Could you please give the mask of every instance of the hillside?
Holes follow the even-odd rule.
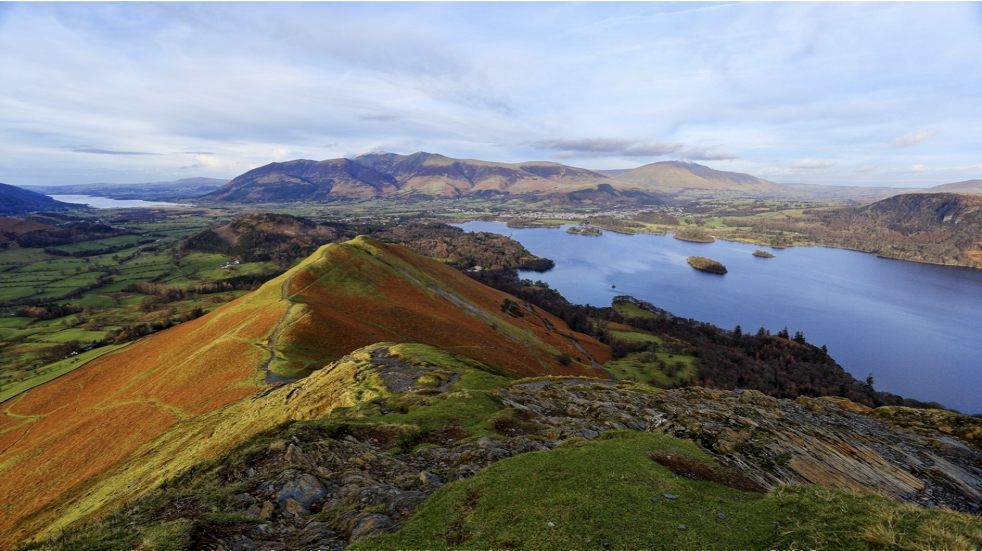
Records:
[[[940,185],[924,190],[925,193],[950,193],[969,194],[982,195],[982,179],[975,179],[965,181]]]
[[[800,232],[822,245],[849,248],[891,258],[932,263],[982,267],[982,196],[947,193],[909,193],[894,196],[863,207],[808,211],[802,218],[794,220],[762,220],[754,223],[756,229]]]
[[[413,549],[469,546],[483,548],[639,548],[667,542],[687,548],[707,540],[735,548],[877,549],[903,542],[911,548],[969,548],[982,542],[982,521],[968,513],[982,508],[982,421],[950,412],[891,406],[872,409],[846,398],[805,396],[845,389],[852,398],[879,400],[871,388],[851,388],[827,353],[798,336],[745,335],[678,318],[638,301],[623,301],[608,309],[584,307],[557,318],[526,299],[481,285],[444,264],[365,236],[324,247],[265,286],[202,317],[142,339],[0,405],[0,547],[50,537],[20,550],[150,549]],[[757,391],[678,387],[698,359],[698,383],[749,386],[779,381],[797,400],[767,396]],[[570,327],[604,335],[611,348]],[[528,290],[540,299],[547,290],[532,285]]]
[[[513,164],[454,159],[436,154],[420,152],[409,155],[382,153],[367,154],[350,159],[337,159],[322,161],[298,160],[267,165],[247,172],[202,199],[223,202],[253,203],[272,202],[323,202],[339,200],[398,196],[413,199],[474,197],[576,191],[611,182],[605,176],[586,170],[548,162]]]
[[[331,410],[333,402],[323,399],[291,405],[293,413],[265,410],[251,400],[269,390],[264,381],[275,382],[313,372],[358,348],[382,341],[436,344],[462,362],[482,362],[499,375],[605,375],[590,362],[609,360],[609,349],[589,336],[574,334],[559,318],[523,307],[517,299],[481,285],[444,264],[368,238],[359,238],[345,243],[325,246],[304,262],[255,291],[200,318],[150,336],[97,359],[60,378],[4,402],[0,428],[0,546],[96,512],[121,497],[134,497],[196,462],[216,456],[258,432],[290,418],[309,418]]]
[[[975,466],[982,460],[982,421],[943,412],[890,408],[872,410],[842,399],[777,400],[749,390],[733,392],[693,388],[659,391],[642,385],[585,378],[550,377],[512,381],[489,372],[490,367],[422,345],[379,343],[358,350],[302,381],[226,408],[213,436],[273,417],[285,423],[165,481],[155,490],[94,523],[78,525],[26,550],[133,549],[556,549],[689,549],[708,544],[721,549],[973,549],[982,543],[982,520],[974,513],[982,500],[982,475]],[[181,451],[165,442],[124,480],[109,480],[90,489],[103,494],[155,471],[161,456]]]
[[[751,196],[766,194],[775,194],[781,191],[781,185],[746,174],[721,171],[694,163],[675,161],[665,161],[646,165],[614,175],[613,178],[623,186],[635,188],[650,192],[671,193],[690,192],[695,190],[710,191],[718,193],[738,193]]]
[[[30,232],[39,231],[52,231],[57,228],[36,222],[14,218],[0,217],[0,248],[5,248],[9,247],[11,243],[15,242],[17,237]]]
[[[263,213],[248,215],[234,220],[224,225],[202,231],[190,237],[183,245],[184,249],[224,254],[245,262],[272,260],[279,265],[286,266],[295,258],[308,256],[322,245],[336,240],[343,234],[340,230],[305,219],[288,215]]]
[[[45,210],[55,210],[77,207],[79,205],[72,205],[57,201],[45,195],[14,186],[0,183],[0,216],[23,214]]]

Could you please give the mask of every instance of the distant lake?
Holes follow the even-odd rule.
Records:
[[[965,413],[982,413],[982,270],[889,260],[849,250],[819,247],[778,249],[725,241],[706,244],[687,242],[660,235],[624,235],[606,231],[602,236],[571,235],[560,229],[516,229],[497,222],[471,222],[461,225],[467,231],[486,231],[512,236],[534,254],[554,260],[557,266],[548,272],[522,272],[522,277],[544,281],[574,303],[609,306],[614,295],[631,295],[683,317],[705,321],[729,330],[740,324],[744,332],[754,333],[762,326],[775,333],[786,326],[792,334],[801,330],[810,344],[827,345],[831,356],[860,381],[873,374],[876,389],[924,401],[935,401]],[[730,272],[721,276],[695,270],[686,264],[686,256],[706,256],[724,264]],[[751,253],[759,248],[777,255],[772,259],[754,257]]]
[[[80,195],[50,195],[49,197],[61,202],[85,205],[99,209],[122,208],[156,207],[171,206],[186,206],[174,203],[136,200],[120,200],[103,197]]]

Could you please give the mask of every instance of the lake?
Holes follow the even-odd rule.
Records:
[[[863,253],[823,247],[799,247],[780,249],[723,241],[708,244],[687,242],[660,235],[628,235],[606,232],[601,236],[571,235],[560,229],[516,229],[497,222],[471,222],[461,225],[467,231],[487,231],[511,236],[534,254],[554,260],[557,267],[547,272],[522,272],[522,277],[544,281],[574,303],[608,306],[615,295],[631,295],[683,317],[708,322],[729,330],[740,324],[744,332],[754,333],[762,326],[775,333],[786,326],[792,334],[801,330],[810,344],[827,345],[831,356],[860,381],[873,374],[876,389],[924,401],[935,401],[965,413],[982,413],[982,270],[922,264],[884,259]],[[723,276],[691,269],[685,258],[695,255],[708,257],[723,263],[730,271]],[[776,258],[759,258],[750,254],[759,248],[775,254]]]
[[[123,208],[186,206],[174,203],[137,200],[120,200],[103,197],[80,195],[50,195],[49,197],[61,202],[85,205],[98,209]]]

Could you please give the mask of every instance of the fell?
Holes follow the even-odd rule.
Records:
[[[609,348],[590,337],[571,332],[559,318],[524,305],[512,296],[486,287],[440,263],[365,237],[324,247],[301,264],[253,292],[201,318],[151,336],[95,360],[69,374],[28,391],[4,403],[0,427],[0,495],[0,547],[100,511],[123,496],[135,497],[169,474],[215,456],[252,435],[288,417],[250,401],[284,379],[307,375],[359,348],[380,341],[436,344],[454,354],[492,365],[499,374],[511,377],[527,374],[606,376],[590,364],[609,360]],[[303,415],[317,415],[321,406],[312,406]]]

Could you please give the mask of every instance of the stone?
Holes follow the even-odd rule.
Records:
[[[268,501],[264,501],[261,506],[259,512],[258,517],[263,520],[271,520],[275,511],[275,505]]]
[[[353,541],[371,535],[385,532],[393,527],[393,521],[388,517],[381,514],[369,514],[360,520],[360,521],[352,531],[350,536],[349,541]]]
[[[424,484],[441,484],[440,478],[433,474],[427,471],[421,471],[419,477],[420,481]]]
[[[317,521],[309,521],[304,527],[298,535],[299,540],[306,545],[322,540],[329,539],[335,536],[335,532],[325,523]]]
[[[283,505],[284,514],[295,517],[309,516],[311,512],[294,498],[287,498]]]
[[[721,513],[718,513],[717,516],[719,519],[723,520],[727,519],[726,518],[725,514]]]
[[[236,542],[231,546],[232,551],[255,551],[259,549],[259,545],[255,543],[255,542],[248,538],[244,537],[241,541]]]
[[[679,497],[671,494],[666,493],[662,495],[667,499],[673,500],[677,500],[678,498]]]
[[[289,476],[276,494],[276,498],[280,505],[284,506],[288,499],[293,499],[305,509],[309,509],[312,504],[327,495],[327,490],[319,480],[312,475],[304,473],[294,478]],[[284,474],[290,472],[285,470]]]

